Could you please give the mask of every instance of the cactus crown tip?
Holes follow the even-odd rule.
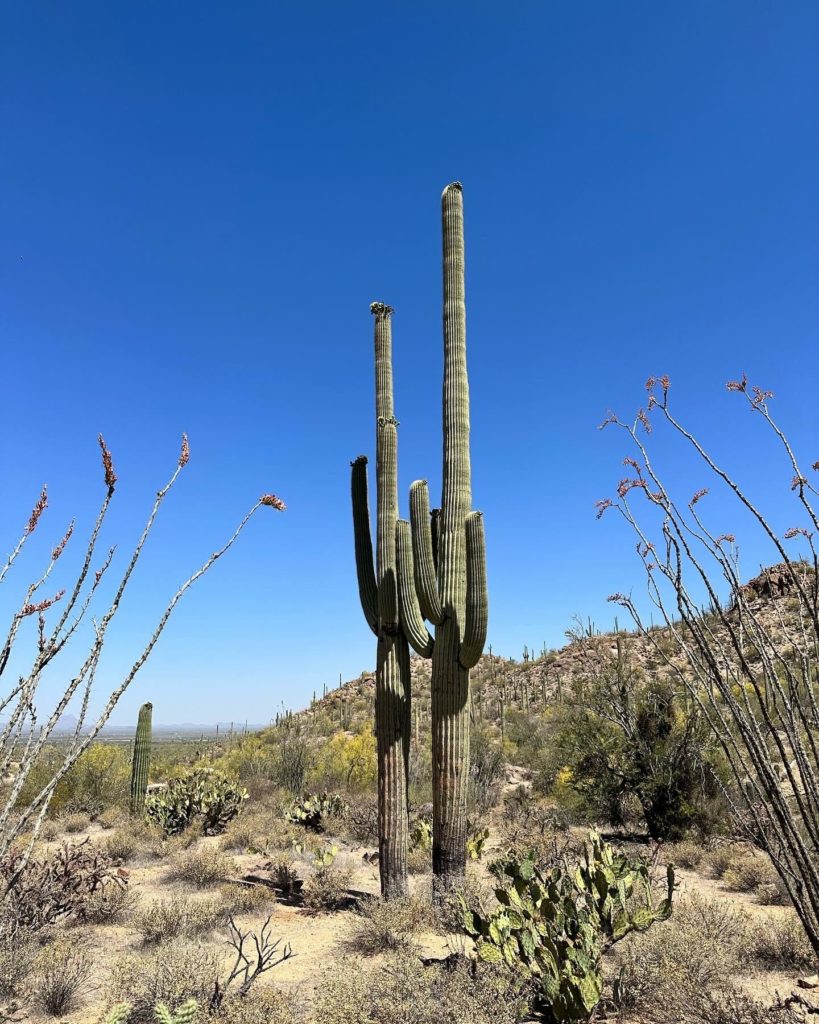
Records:
[[[462,193],[463,189],[462,183],[459,181],[454,181],[447,185],[444,189],[442,195],[445,196],[450,192],[454,191]]]
[[[370,309],[371,313],[379,318],[389,317],[394,312],[394,308],[387,304],[382,302],[372,302],[370,305]]]
[[[362,465],[366,465],[368,462],[368,457],[365,455],[359,455],[351,462],[351,466]]]

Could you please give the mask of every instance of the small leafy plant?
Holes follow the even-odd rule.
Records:
[[[488,840],[490,832],[488,828],[473,830],[467,839],[466,846],[468,856],[472,860],[480,861],[482,857],[487,839]]]

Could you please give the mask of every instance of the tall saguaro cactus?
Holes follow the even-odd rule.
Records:
[[[152,733],[152,704],[149,702],[142,705],[139,712],[135,738],[132,764],[130,806],[132,814],[139,814],[143,811],[148,782]]]
[[[450,888],[464,876],[466,860],[466,814],[469,762],[469,670],[477,664],[485,644],[488,615],[484,529],[482,514],[471,510],[471,471],[469,441],[469,396],[466,355],[463,209],[462,188],[458,182],[448,185],[442,196],[444,306],[443,311],[444,354],[443,419],[443,490],[441,508],[430,513],[427,481],[415,481],[410,490],[410,522],[398,522],[398,543],[402,623],[416,653],[432,659],[433,851],[434,886],[438,893]],[[427,631],[424,618],[435,626],[434,641]]]
[[[377,639],[376,693],[375,710],[378,768],[379,860],[382,896],[389,898],[406,895],[408,827],[407,790],[410,731],[410,665],[407,638],[400,622],[396,530],[398,510],[397,473],[397,422],[394,416],[391,321],[392,308],[382,303],[372,303],[371,310],[375,318],[377,530],[375,567],[371,538],[368,502],[366,456],[359,456],[352,464],[352,496],[356,559],[360,598],[364,615]]]

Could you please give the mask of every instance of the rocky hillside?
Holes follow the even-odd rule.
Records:
[[[485,653],[472,673],[472,721],[500,722],[501,710],[535,711],[541,709],[573,683],[598,670],[601,664],[617,655],[618,643],[635,666],[658,675],[670,673],[669,663],[683,668],[686,662],[679,654],[670,628],[660,626],[648,636],[633,631],[597,632],[592,624],[578,625],[567,633],[568,643],[560,649],[543,652],[536,657],[526,652],[521,660]],[[799,627],[799,603],[786,565],[770,566],[741,587],[725,616],[736,625],[755,620],[785,648],[792,646]],[[363,720],[372,720],[375,680],[372,672],[365,672],[311,702],[309,707],[294,714],[294,718],[323,716],[340,728],[350,729]],[[431,661],[412,656],[413,714],[417,729],[429,720]],[[715,637],[726,639],[725,630],[715,615],[709,618]],[[748,657],[752,662],[759,656],[749,642]],[[806,568],[805,582],[812,583],[813,573]]]

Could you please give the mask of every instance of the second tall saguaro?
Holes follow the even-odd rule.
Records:
[[[415,481],[410,492],[410,523],[398,523],[398,557],[403,625],[411,644],[420,655],[432,658],[433,826],[433,865],[435,890],[440,893],[463,879],[466,861],[466,817],[469,764],[469,673],[481,656],[486,639],[488,612],[484,531],[481,513],[472,511],[470,450],[469,393],[466,363],[465,272],[462,187],[455,181],[442,194],[444,379],[443,392],[443,487],[441,508],[430,512],[427,481]],[[420,616],[436,625],[434,641],[428,635]]]

